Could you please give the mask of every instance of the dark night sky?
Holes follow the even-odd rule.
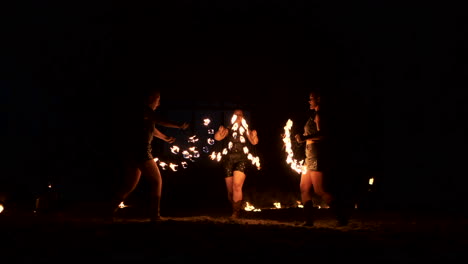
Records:
[[[279,136],[287,118],[300,118],[308,108],[307,88],[320,86],[329,99],[343,156],[353,156],[356,163],[342,167],[342,174],[360,183],[371,175],[376,177],[380,199],[385,203],[398,206],[441,206],[466,204],[466,198],[459,199],[465,188],[466,178],[458,172],[463,163],[463,156],[452,155],[459,149],[463,150],[466,110],[465,97],[458,91],[466,86],[466,24],[461,9],[447,4],[443,6],[405,4],[401,5],[394,1],[352,3],[348,1],[171,1],[167,3],[135,4],[128,2],[93,1],[75,3],[37,3],[16,8],[4,18],[8,20],[5,55],[2,60],[6,78],[2,78],[2,110],[5,153],[8,158],[2,174],[2,188],[26,195],[40,192],[50,178],[59,181],[72,193],[103,188],[109,173],[99,161],[112,159],[106,149],[109,132],[107,126],[114,107],[125,100],[128,92],[146,85],[163,86],[161,112],[172,118],[195,122],[192,118],[198,114],[229,110],[233,104],[248,109],[261,138],[258,150],[266,156],[265,172],[248,183],[248,187],[270,193],[294,191],[296,182],[280,165],[281,140]],[[197,182],[207,197],[220,195],[212,189],[225,187],[210,183],[216,177],[207,176]],[[189,176],[184,175],[180,181],[168,179],[167,190],[183,189]],[[193,173],[200,177],[205,173],[201,169]]]

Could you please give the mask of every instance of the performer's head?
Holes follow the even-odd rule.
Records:
[[[148,88],[143,91],[143,100],[145,100],[145,103],[149,106],[154,110],[160,105],[160,101],[161,93],[159,89],[157,88]]]
[[[309,99],[310,109],[313,110],[317,110],[320,102],[320,94],[318,90],[311,90],[309,94]]]
[[[237,116],[237,118],[235,122],[239,123],[239,125],[244,117],[243,110],[239,109],[235,109],[233,113],[233,114]]]

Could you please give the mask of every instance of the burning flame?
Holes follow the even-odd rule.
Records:
[[[2,205],[0,202],[0,213],[2,213],[4,209],[3,203]]]
[[[176,164],[171,163],[170,165],[169,163],[169,167],[174,171],[177,171],[178,165]]]
[[[291,119],[289,119],[284,127],[285,134],[284,132],[284,134],[283,141],[285,145],[285,151],[287,155],[286,159],[286,163],[291,165],[290,166],[291,168],[298,173],[302,172],[304,168],[303,167],[304,160],[297,161],[299,160],[295,159],[294,158],[294,154],[292,150],[291,136],[290,131],[292,127],[293,123]]]
[[[260,209],[258,209],[256,208],[248,202],[246,202],[246,204],[244,208],[245,211],[255,211],[257,212],[262,210]]]
[[[238,116],[234,114],[231,119],[232,127],[231,126],[232,135],[235,139],[240,133],[240,139],[241,143],[245,143],[247,138],[243,137],[244,133],[248,134],[248,125],[245,119],[242,118],[242,121],[240,127],[239,125],[236,121],[238,117]],[[222,155],[227,155],[230,150],[231,150],[233,146],[233,142],[229,141],[231,142],[228,142],[228,146],[222,150],[222,152],[217,153],[213,151],[209,157],[213,160],[221,161]],[[254,156],[246,146],[244,146],[243,149],[244,154],[246,154],[248,159],[252,161],[252,165],[256,166],[259,171],[261,168],[260,164],[260,160],[258,156]]]
[[[373,185],[374,181],[374,178],[370,178],[369,181],[369,185]]]
[[[117,206],[120,208],[124,208],[129,206],[125,205],[123,201]]]
[[[174,145],[175,146],[170,147],[172,153],[174,154],[178,154],[180,150],[180,148],[179,147]]]
[[[189,137],[188,142],[190,143],[194,143],[198,141],[199,140],[196,135]]]

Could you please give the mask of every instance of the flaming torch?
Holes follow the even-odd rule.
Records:
[[[283,139],[286,155],[287,153],[286,159],[286,163],[291,165],[290,166],[291,168],[298,173],[302,173],[303,167],[304,160],[302,160],[298,161],[298,160],[294,158],[294,154],[292,150],[291,134],[291,130],[293,123],[292,119],[288,119],[285,126],[284,127],[284,131],[285,131]]]

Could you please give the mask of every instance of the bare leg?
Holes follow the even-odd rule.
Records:
[[[104,210],[109,210],[109,217],[118,209],[118,205],[126,199],[134,190],[138,184],[141,175],[141,171],[137,167],[133,166],[126,166],[123,177],[123,182],[119,183],[112,198],[111,197],[109,208]]]
[[[325,187],[323,181],[323,172],[314,171],[312,175],[312,180],[314,188],[317,194],[322,197],[323,200],[329,205],[337,220],[337,224],[340,226],[348,225],[348,219],[347,212],[345,212],[345,208],[340,199],[335,199],[335,197],[325,190]]]
[[[226,177],[225,180],[226,187],[228,200],[229,200],[232,205],[233,201],[233,177]]]
[[[147,178],[150,185],[150,217],[151,221],[155,221],[160,220],[160,204],[162,189],[162,179],[160,171],[155,161],[153,160],[149,160],[140,165],[140,169],[143,175]]]
[[[243,186],[246,176],[243,172],[239,171],[234,171],[233,181],[232,187],[233,195],[233,202],[241,201],[243,198],[243,194],[242,190]]]
[[[232,179],[232,206],[233,212],[231,216],[233,218],[239,218],[242,205],[243,200],[242,202],[243,196],[242,189],[245,178],[246,177],[244,173],[240,171],[234,171],[234,173]]]
[[[319,171],[310,171],[311,175],[310,180],[311,178],[312,185],[316,194],[320,196],[329,206],[333,199],[333,197],[331,194],[326,191],[323,182],[323,173]]]
[[[134,191],[137,186],[140,179],[141,173],[141,171],[136,167],[127,167],[125,173],[123,185],[122,185],[120,190],[117,192],[118,196],[120,199],[119,203],[123,201]]]
[[[312,202],[313,187],[314,187],[312,179],[312,171],[308,170],[306,172],[301,175],[300,187],[302,204],[303,204],[304,208],[304,225],[309,226],[313,226],[314,222],[313,215],[313,200]]]
[[[308,201],[312,201],[313,185],[312,179],[311,174],[312,176],[312,171],[307,170],[306,172],[301,175],[300,185],[301,199],[303,204],[304,204]]]

